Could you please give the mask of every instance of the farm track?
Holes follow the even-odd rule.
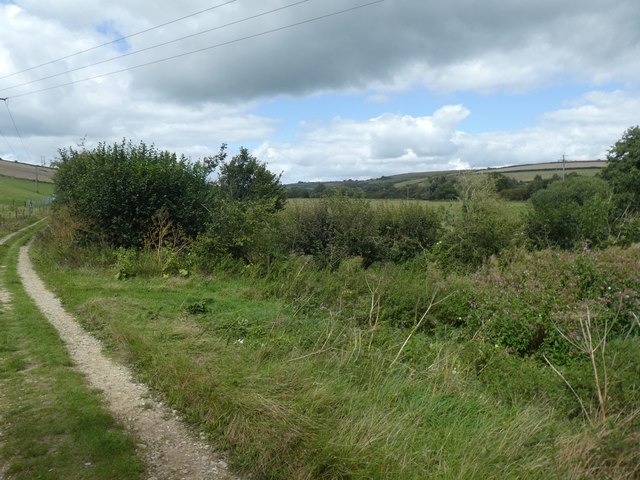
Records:
[[[78,370],[85,376],[90,387],[100,389],[103,393],[107,409],[137,438],[138,452],[147,464],[148,480],[179,480],[231,479],[238,478],[229,473],[227,465],[222,456],[212,451],[209,445],[197,438],[181,421],[176,412],[155,399],[146,385],[135,382],[129,369],[116,363],[104,355],[100,342],[82,329],[76,320],[64,310],[60,301],[46,287],[35,271],[29,257],[29,245],[20,248],[18,263],[18,272],[25,290],[40,310],[57,330]],[[20,232],[16,232],[0,240],[1,245]],[[0,480],[4,477],[0,467]]]

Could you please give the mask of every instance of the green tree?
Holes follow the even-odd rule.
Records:
[[[229,163],[223,163],[220,168],[219,177],[217,183],[219,194],[222,199],[239,202],[259,201],[264,206],[265,202],[270,202],[274,211],[283,208],[286,200],[286,191],[280,182],[280,176],[269,171],[265,164],[258,161],[256,157],[249,154],[248,149],[242,147],[239,154],[233,157]]]
[[[65,209],[77,225],[82,225],[84,230],[81,234],[85,241],[98,241],[121,247],[142,247],[153,224],[154,217],[158,212],[163,211],[169,223],[193,239],[206,227],[206,204],[212,188],[206,178],[224,157],[224,146],[216,157],[193,163],[183,156],[177,157],[175,153],[159,150],[142,142],[138,146],[124,140],[112,145],[101,143],[92,150],[67,148],[59,151],[55,188],[55,206],[58,210]]]
[[[266,166],[255,157],[250,155],[246,148],[241,148],[239,154],[235,156],[227,163],[222,162],[219,171],[219,175],[215,185],[215,192],[208,207],[209,219],[207,231],[199,236],[195,248],[198,255],[204,263],[203,267],[210,268],[226,259],[239,260],[246,263],[268,260],[278,248],[275,242],[275,214],[284,207],[286,199],[286,191],[280,182],[280,176],[269,171]]]
[[[635,126],[626,130],[621,139],[616,142],[610,149],[607,155],[608,165],[602,172],[602,176],[611,186],[615,195],[618,206],[622,211],[627,210],[633,212],[640,211],[640,126]]]
[[[597,245],[607,240],[611,231],[611,216],[612,212],[611,191],[607,183],[601,179],[590,177],[572,177],[563,182],[555,182],[545,189],[537,191],[531,198],[533,209],[527,218],[527,228],[529,237],[540,247],[554,246],[564,248],[571,248],[581,241],[585,241],[593,245]]]
[[[451,227],[435,250],[436,256],[443,260],[460,264],[475,266],[479,265],[490,256],[497,254],[512,243],[518,226],[516,222],[505,214],[505,202],[499,199],[495,190],[494,180],[486,175],[467,174],[460,177],[457,186],[462,212],[452,223]]]

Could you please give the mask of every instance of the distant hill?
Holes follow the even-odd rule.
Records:
[[[533,181],[547,183],[555,178],[572,175],[592,176],[607,166],[608,161],[602,160],[552,162],[462,171],[458,170],[403,173],[366,180],[352,180],[321,182],[301,182],[285,185],[291,197],[320,196],[325,189],[340,189],[348,192],[355,191],[369,198],[407,198],[440,199],[456,198],[455,179],[460,173],[497,174],[504,176],[503,189],[519,189],[524,197],[528,196],[522,191]],[[528,188],[528,195],[532,194],[532,189]]]
[[[37,179],[42,182],[52,183],[56,169],[48,167],[5,160],[0,158],[0,176],[29,180],[35,180],[37,175]]]

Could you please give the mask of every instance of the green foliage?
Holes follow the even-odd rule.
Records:
[[[213,204],[209,212],[211,216],[207,231],[198,236],[191,249],[192,254],[201,268],[208,271],[230,260],[229,265],[260,263],[267,266],[279,248],[276,239],[277,227],[275,218],[274,205],[267,199],[262,202],[257,200],[241,202],[217,199]]]
[[[621,211],[627,210],[636,211],[640,211],[640,126],[634,126],[629,128],[617,142],[612,146],[607,155],[608,165],[602,172],[602,176],[611,186],[615,195],[619,207]]]
[[[376,262],[401,262],[416,256],[433,246],[439,237],[441,226],[441,217],[437,212],[425,205],[404,203],[397,205],[379,205],[373,206],[369,200],[337,194],[306,203],[292,205],[283,212],[282,240],[286,250],[306,255],[312,255],[319,266],[334,269],[344,260],[350,257],[360,257],[365,268]]]
[[[531,201],[533,208],[528,218],[528,234],[535,244],[542,247],[553,246],[564,248],[571,248],[581,242],[586,242],[590,245],[599,245],[606,241],[610,234],[610,220],[612,213],[612,204],[610,200],[610,190],[606,182],[598,178],[582,177],[572,177],[563,182],[555,182],[546,189],[539,191],[531,197]]]
[[[413,258],[426,251],[436,244],[441,234],[441,216],[433,210],[419,203],[407,203],[399,206],[386,205],[378,208],[376,213],[378,217],[377,226],[378,228],[376,246],[378,253],[378,260],[388,260],[398,263]]]
[[[192,238],[205,229],[206,205],[211,191],[206,178],[224,156],[224,145],[217,157],[201,162],[191,163],[187,159],[142,143],[135,145],[123,140],[120,144],[108,145],[101,143],[92,150],[61,149],[55,188],[57,209],[66,208],[77,221],[86,225],[88,230],[82,233],[88,241],[103,241],[113,246],[132,247],[141,247],[150,228],[155,214],[162,209],[166,210],[172,223]]]
[[[194,315],[201,315],[205,314],[209,311],[209,307],[205,301],[200,300],[189,304],[184,308],[187,314]]]
[[[469,175],[459,178],[459,197],[462,203],[462,214],[452,221],[449,229],[443,237],[442,241],[434,251],[434,257],[447,264],[452,265],[478,266],[489,257],[497,254],[517,240],[518,222],[506,215],[504,202],[499,200],[496,194],[493,179],[488,176],[480,175]]]
[[[287,194],[279,181],[280,177],[272,173],[245,149],[241,148],[240,153],[227,163],[222,163],[210,206],[207,210],[209,220],[206,231],[199,235],[191,251],[203,269],[209,270],[224,263],[232,265],[259,263],[267,267],[279,249],[276,239],[277,225],[276,213],[284,207]]]
[[[116,275],[116,279],[123,280],[135,276],[137,272],[137,266],[139,254],[136,250],[131,249],[127,249],[120,247],[116,252],[116,261],[115,265]]]
[[[220,197],[226,200],[236,202],[253,202],[258,201],[264,205],[269,205],[274,211],[283,208],[286,200],[286,192],[280,182],[280,175],[276,175],[268,170],[265,164],[261,163],[255,157],[251,156],[246,148],[241,148],[239,154],[235,156],[227,163],[221,165],[217,184]]]

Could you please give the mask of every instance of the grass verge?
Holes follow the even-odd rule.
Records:
[[[142,379],[160,391],[187,419],[204,430],[218,447],[230,450],[233,465],[260,478],[351,478],[355,479],[420,478],[623,478],[634,469],[616,449],[632,452],[633,437],[612,424],[589,425],[568,406],[576,401],[557,374],[530,358],[517,356],[476,339],[455,339],[456,332],[429,332],[398,328],[377,321],[373,302],[368,325],[339,316],[321,307],[305,314],[277,299],[263,297],[259,292],[267,287],[261,281],[230,277],[138,277],[117,281],[113,269],[94,265],[73,268],[55,263],[42,249],[36,254],[40,271],[70,309],[124,361],[132,365]]]
[[[142,479],[143,466],[135,455],[135,442],[104,409],[99,392],[88,390],[82,376],[73,369],[65,348],[54,329],[39,312],[24,292],[16,272],[17,252],[30,233],[25,233],[0,248],[0,420],[0,455],[4,473],[14,479]]]

